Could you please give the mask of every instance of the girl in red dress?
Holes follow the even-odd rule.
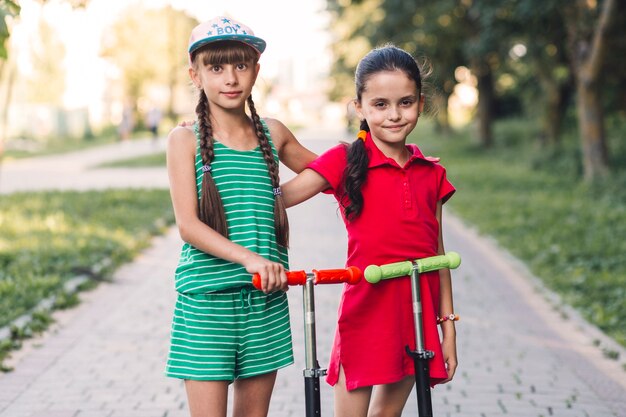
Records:
[[[424,156],[417,146],[406,143],[407,136],[415,127],[424,106],[421,71],[413,56],[391,44],[370,51],[360,62],[355,73],[356,89],[355,110],[362,123],[357,141],[331,148],[308,166],[303,172],[282,187],[286,206],[297,204],[322,191],[332,192],[339,204],[348,235],[348,255],[346,264],[364,269],[369,265],[417,259],[445,253],[441,229],[442,219],[442,205],[455,191],[438,159]],[[335,387],[335,416],[400,416],[415,381],[413,359],[406,353],[405,347],[415,350],[415,330],[413,322],[410,276],[389,280],[373,285],[364,280],[356,285],[345,285],[339,307],[338,322],[326,381]],[[420,275],[425,348],[436,353],[430,363],[432,385],[451,381],[457,368],[456,338],[450,270],[445,269]]]

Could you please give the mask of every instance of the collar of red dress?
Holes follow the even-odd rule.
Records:
[[[386,156],[375,144],[371,137],[371,133],[367,132],[366,138],[364,142],[366,150],[368,151],[369,161],[368,168],[371,168],[383,165],[398,165],[393,159]],[[420,149],[414,144],[408,144],[407,146],[411,154],[408,163],[412,163],[416,161],[424,161],[431,164],[439,162],[440,158],[429,156],[424,156]]]

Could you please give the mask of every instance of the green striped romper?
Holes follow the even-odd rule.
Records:
[[[170,350],[165,372],[168,377],[196,380],[232,380],[267,373],[294,363],[287,297],[281,290],[267,295],[251,286],[251,276],[242,266],[205,253],[185,242],[175,274],[175,285],[177,294],[172,325]],[[287,250],[276,243],[273,217],[274,199],[269,172],[259,147],[250,151],[233,150],[214,140],[215,158],[211,164],[213,177],[225,207],[229,237],[233,241],[275,262],[281,262],[287,269],[288,263]],[[196,179],[199,196],[201,191],[202,163],[198,147],[196,154]],[[267,129],[264,125],[275,159],[279,159]]]

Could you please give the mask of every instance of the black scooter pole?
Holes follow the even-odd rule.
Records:
[[[413,261],[405,261],[383,265],[369,265],[364,272],[365,279],[374,285],[381,280],[410,275],[411,282],[413,309],[416,343],[415,351],[410,350],[408,346],[405,347],[407,353],[413,358],[415,371],[416,391],[419,417],[433,417],[430,385],[429,362],[434,356],[434,352],[425,350],[424,343],[422,321],[422,305],[419,281],[421,273],[447,268],[454,269],[460,265],[460,256],[455,252],[450,252],[445,255],[440,255]]]
[[[411,276],[411,282],[416,343],[416,348],[414,352],[406,345],[406,352],[413,358],[415,373],[416,389],[419,417],[433,417],[430,385],[429,362],[434,356],[434,352],[425,350],[424,344],[422,322],[422,308],[421,295],[419,281],[420,276],[417,265],[414,261]]]
[[[303,308],[305,339],[305,369],[303,369],[305,393],[305,403],[306,417],[315,417],[320,416],[321,411],[320,392],[320,377],[326,374],[326,369],[320,369],[317,358],[316,345],[315,311],[314,288],[314,276],[307,274],[307,278],[306,282],[303,286]]]

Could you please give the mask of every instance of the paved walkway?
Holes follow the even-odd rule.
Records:
[[[622,368],[625,351],[566,308],[556,308],[557,299],[540,287],[519,262],[497,248],[489,239],[480,236],[447,212],[444,221],[447,249],[458,251],[463,257],[461,267],[453,272],[456,311],[463,317],[457,326],[460,364],[455,381],[432,391],[434,416],[584,417],[626,416],[626,373]],[[135,260],[119,269],[113,281],[84,294],[78,307],[55,315],[57,321],[45,335],[30,342],[12,357],[13,372],[0,375],[0,417],[175,417],[188,415],[184,390],[180,382],[163,376],[174,295],[172,277],[181,243],[175,228],[155,239],[154,245]],[[342,267],[345,256],[345,233],[331,196],[321,195],[289,211],[293,238],[290,254],[292,268],[305,270]],[[270,411],[272,417],[304,417],[303,372],[304,364],[301,288],[292,288],[289,293],[296,364],[280,371]],[[147,186],[151,177],[155,186],[167,186],[163,170],[132,170],[132,178],[147,178],[141,184],[129,178],[127,170],[85,170],[84,166],[72,172],[45,173],[47,184],[66,189],[57,180],[93,175],[102,178],[101,188],[106,186],[105,177],[111,185]],[[316,315],[319,362],[325,367],[333,334],[340,286],[316,286]],[[34,165],[24,162],[16,165],[23,175],[17,175],[11,165],[3,167],[0,190],[9,188],[5,180],[20,177],[22,188],[35,189],[32,172],[37,169],[39,177],[48,159]],[[299,132],[303,143],[319,153],[337,142],[314,138],[330,138],[329,133]],[[322,416],[332,416],[332,389],[322,382]],[[596,344],[621,352],[620,362],[604,358]],[[118,146],[96,152],[102,158],[123,157]],[[60,167],[76,167],[79,163],[71,156],[55,157]],[[412,395],[402,416],[417,416],[416,400]],[[142,144],[126,144],[128,150]]]

